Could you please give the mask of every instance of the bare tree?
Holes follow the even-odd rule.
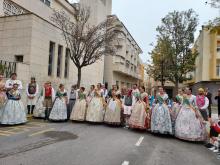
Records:
[[[97,25],[93,25],[89,24],[90,15],[91,13],[89,8],[79,5],[76,9],[74,15],[74,19],[72,19],[63,11],[55,11],[52,17],[52,21],[61,29],[62,33],[68,48],[70,49],[70,57],[73,62],[78,70],[78,76],[77,85],[80,86],[81,80],[82,68],[93,64],[98,61],[102,59],[103,56],[108,55],[115,55],[116,51],[114,44],[113,44],[120,32],[120,29],[116,26],[115,26],[113,17],[110,17]]]

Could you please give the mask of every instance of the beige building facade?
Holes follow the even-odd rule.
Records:
[[[192,72],[187,74],[191,80],[190,80],[185,83],[193,88],[193,92],[196,93],[197,89],[201,87],[206,88],[208,87],[213,94],[214,95],[218,94],[217,93],[217,89],[219,89],[220,87],[220,27],[216,27],[210,28],[203,26],[197,39],[194,46],[198,51],[198,55],[196,59],[195,66],[195,70]]]
[[[64,83],[67,89],[69,89],[71,85],[76,83],[77,79],[77,71],[75,66],[69,57],[69,50],[61,34],[61,31],[55,26],[51,20],[53,10],[63,10],[70,18],[74,18],[73,14],[75,11],[75,6],[66,0],[0,0],[0,63],[5,64],[13,71],[17,72],[18,78],[22,80],[23,84],[26,84],[32,76],[36,77],[38,83],[41,85],[46,81],[51,81],[56,89],[60,83]],[[107,15],[111,15],[111,0],[82,0],[79,2],[90,7],[92,13],[90,23],[95,25],[95,24],[99,23],[105,19],[107,19]],[[90,66],[82,69],[82,81],[81,85],[87,87],[91,84],[103,83],[104,65],[104,59]]]
[[[122,22],[114,15],[108,17],[113,17],[116,21],[115,26],[117,26],[122,32],[118,37],[116,41],[115,42],[115,46],[117,50],[116,55],[114,56],[106,56],[104,62],[105,62],[104,69],[104,79],[105,85],[106,83],[110,89],[112,85],[117,85],[120,87],[126,86],[129,88],[131,88],[133,84],[138,84],[139,80],[141,79],[141,75],[139,71],[139,56],[142,52],[141,48],[139,46],[134,39]]]

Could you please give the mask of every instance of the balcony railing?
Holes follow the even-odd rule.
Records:
[[[16,72],[16,66],[17,66],[16,62],[11,62],[0,60],[0,73],[4,73],[3,74],[5,78],[9,78],[11,74]]]

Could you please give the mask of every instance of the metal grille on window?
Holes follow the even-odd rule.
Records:
[[[69,63],[70,53],[70,49],[67,48],[66,50],[65,59],[65,63],[64,76],[66,78],[68,78],[69,74],[68,76],[69,70]]]
[[[49,55],[48,70],[48,76],[51,76],[52,75],[53,67],[53,63],[55,48],[55,43],[51,42],[50,41],[49,51]]]
[[[58,47],[58,51],[57,64],[57,77],[61,77],[61,70],[62,58],[62,54],[63,48],[60,44]]]
[[[13,2],[9,0],[4,0],[3,3],[3,9],[4,13],[6,16],[15,15],[19,15],[24,14],[29,12]]]

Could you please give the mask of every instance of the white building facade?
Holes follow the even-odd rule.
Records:
[[[20,78],[24,84],[28,82],[32,76],[36,77],[38,83],[41,85],[46,81],[51,81],[54,87],[57,88],[59,83],[63,83],[69,89],[71,85],[76,83],[77,79],[77,69],[69,57],[69,50],[61,34],[61,31],[55,26],[51,20],[53,10],[64,10],[72,19],[76,8],[66,0],[0,0],[0,64],[6,64],[9,69],[8,73],[13,71],[17,72],[19,80]],[[80,3],[90,6],[92,14],[90,22],[95,25],[95,24],[99,23],[105,19],[107,19],[107,15],[111,15],[111,0],[81,0]],[[104,59],[90,66],[83,68],[81,85],[87,87],[92,84],[103,83],[104,65]]]

